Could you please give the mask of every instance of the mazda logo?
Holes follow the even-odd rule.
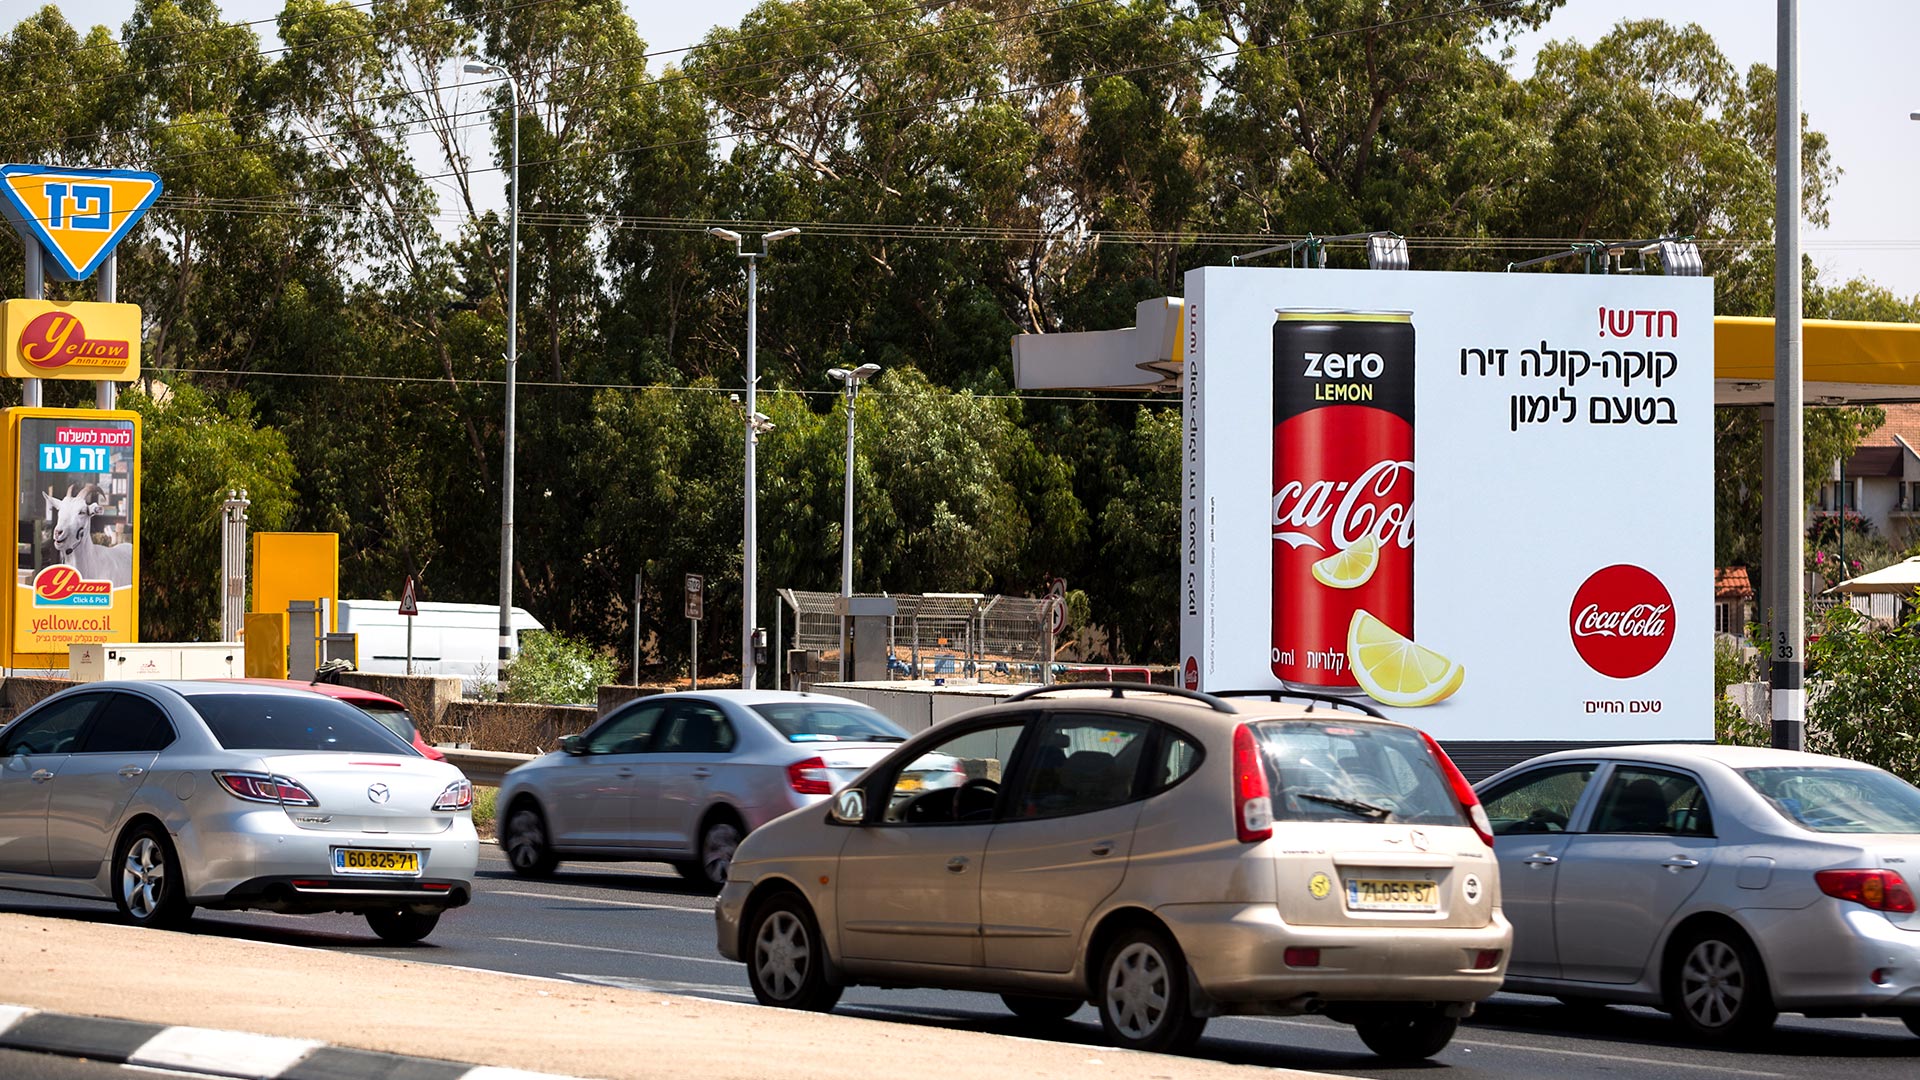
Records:
[[[390,795],[390,791],[387,785],[383,783],[376,783],[369,786],[367,790],[368,797],[373,803],[382,804],[388,802]]]

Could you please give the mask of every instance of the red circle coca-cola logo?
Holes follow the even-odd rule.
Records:
[[[1601,674],[1620,679],[1637,677],[1657,666],[1668,652],[1674,637],[1674,615],[1671,595],[1660,579],[1640,566],[1618,563],[1595,572],[1576,590],[1570,610],[1570,632],[1575,648],[1588,665]]]
[[[1191,691],[1199,691],[1199,670],[1196,657],[1190,655],[1186,660],[1183,667],[1183,679],[1185,688]]]

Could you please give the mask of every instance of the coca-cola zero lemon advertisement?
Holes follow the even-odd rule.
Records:
[[[1284,687],[1354,697],[1451,740],[1711,739],[1712,423],[1712,281],[1703,278],[1209,268],[1187,276],[1185,501],[1181,555],[1182,669],[1189,687],[1207,689]]]

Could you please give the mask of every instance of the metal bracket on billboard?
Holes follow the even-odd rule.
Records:
[[[1699,249],[1692,235],[1623,241],[1589,241],[1572,244],[1567,250],[1507,264],[1508,272],[1579,255],[1584,261],[1583,273],[1618,274],[1646,273],[1650,270],[1647,260],[1650,253],[1657,258],[1664,276],[1703,276],[1704,268]],[[1630,267],[1620,265],[1629,250],[1638,256],[1637,264]]]
[[[1303,251],[1305,268],[1326,268],[1326,247],[1328,243],[1362,240],[1366,241],[1367,256],[1370,270],[1408,270],[1410,266],[1405,237],[1390,230],[1377,230],[1323,237],[1309,233],[1302,239],[1257,250],[1250,253],[1230,257],[1230,264],[1236,266],[1242,261],[1281,251],[1289,252],[1289,267],[1297,266],[1294,256]]]

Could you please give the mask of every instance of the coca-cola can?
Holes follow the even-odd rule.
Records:
[[[1349,663],[1347,640],[1355,612],[1363,609],[1403,636],[1413,637],[1414,333],[1410,313],[1280,309],[1273,331],[1272,587],[1271,672],[1288,687],[1351,694],[1360,689]],[[1369,536],[1377,550],[1369,570],[1363,554]],[[1357,544],[1364,548],[1338,560]]]

